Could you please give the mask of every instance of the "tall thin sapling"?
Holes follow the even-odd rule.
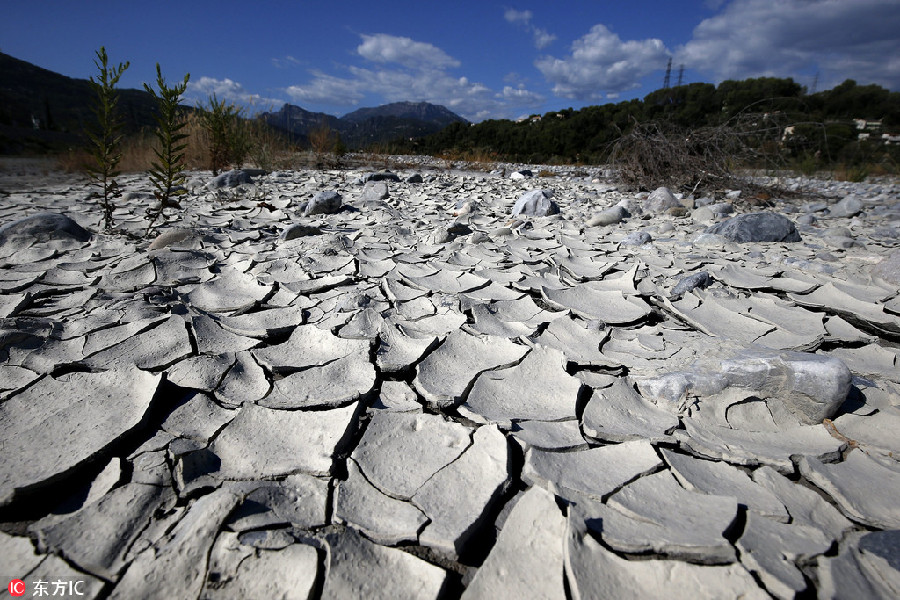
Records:
[[[156,133],[158,148],[153,149],[156,159],[152,164],[149,174],[157,204],[147,210],[148,225],[147,235],[166,207],[181,208],[176,199],[188,192],[184,187],[185,151],[187,144],[182,142],[189,136],[183,130],[186,124],[183,111],[179,104],[182,96],[186,90],[190,75],[186,74],[182,83],[169,86],[161,74],[160,64],[156,64],[158,92],[145,83],[144,88],[156,99],[157,111],[156,120],[157,124]]]
[[[88,174],[101,191],[100,197],[103,208],[103,222],[106,230],[112,230],[112,214],[114,210],[114,199],[121,194],[115,178],[119,175],[117,167],[122,155],[119,148],[122,137],[122,118],[116,109],[118,101],[118,94],[115,88],[124,71],[129,67],[130,62],[120,63],[116,68],[110,68],[105,47],[101,47],[96,53],[95,64],[100,72],[98,81],[90,77],[90,84],[96,93],[94,111],[97,118],[96,129],[87,131],[91,144],[91,151],[93,162],[88,168]]]

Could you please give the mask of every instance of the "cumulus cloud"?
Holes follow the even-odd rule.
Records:
[[[358,54],[371,61],[381,63],[397,63],[410,68],[452,68],[460,66],[460,63],[432,44],[415,41],[410,38],[381,34],[362,35],[363,41],[357,49]]]
[[[358,55],[375,65],[342,67],[347,75],[339,76],[313,70],[310,82],[289,87],[286,91],[293,101],[300,103],[314,103],[344,107],[355,106],[371,95],[378,96],[387,102],[404,101],[425,101],[443,106],[471,120],[479,120],[487,117],[511,114],[511,105],[533,105],[540,96],[529,92],[522,86],[498,93],[482,83],[452,74],[449,70],[461,64],[435,45],[386,34],[362,35],[363,42],[357,48]]]
[[[266,110],[274,106],[283,104],[283,100],[275,98],[267,98],[255,93],[250,93],[243,85],[228,78],[220,79],[204,76],[189,81],[185,94],[185,99],[189,101],[204,103],[213,95],[219,100],[235,103],[253,109]]]
[[[821,71],[820,83],[823,88],[852,77],[862,83],[874,82],[895,89],[900,87],[900,5],[894,0],[734,0],[718,14],[701,22],[694,30],[692,39],[676,52],[676,60],[690,68],[712,75],[717,81],[762,76],[794,76],[801,72]]]
[[[640,79],[665,66],[670,54],[661,40],[653,39],[624,41],[604,25],[598,24],[591,28],[590,32],[572,44],[571,53],[567,58],[560,59],[552,56],[543,56],[534,63],[548,81],[554,83],[553,92],[559,96],[581,100],[594,100],[603,98],[604,94],[618,93],[640,86]]]
[[[537,27],[531,23],[533,16],[532,12],[528,10],[521,11],[509,8],[504,11],[504,17],[506,21],[522,28],[532,34],[534,43],[538,49],[542,49],[548,46],[555,40],[557,36],[549,33],[545,29]]]

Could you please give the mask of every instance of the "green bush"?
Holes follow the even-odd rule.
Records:
[[[243,109],[232,103],[228,103],[224,100],[218,100],[214,93],[208,100],[208,104],[199,106],[201,124],[208,134],[210,165],[213,175],[218,175],[219,171],[225,169],[231,164],[241,166],[249,150],[249,137],[246,130],[246,125],[242,117]]]
[[[181,98],[186,90],[190,75],[186,74],[182,83],[170,87],[162,76],[159,62],[156,66],[158,92],[145,83],[144,87],[156,100],[158,113],[156,117],[157,124],[156,135],[158,147],[153,150],[156,157],[149,172],[149,177],[154,188],[154,195],[157,200],[157,206],[148,208],[147,217],[150,222],[147,229],[148,234],[166,206],[177,206],[177,197],[186,193],[184,187],[185,151],[187,144],[183,142],[188,136],[183,132],[186,122],[180,103]]]
[[[96,93],[94,112],[97,118],[96,128],[87,132],[91,143],[92,164],[88,168],[88,173],[93,181],[101,190],[100,198],[103,206],[103,223],[106,230],[112,230],[112,214],[114,210],[113,200],[121,194],[115,179],[118,175],[117,167],[122,155],[119,147],[122,137],[122,118],[116,109],[118,101],[118,94],[115,87],[124,72],[129,66],[130,62],[120,63],[116,68],[110,68],[105,47],[101,47],[96,53],[95,64],[100,72],[98,79],[90,78],[90,83]]]

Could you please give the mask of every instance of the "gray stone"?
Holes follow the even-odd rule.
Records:
[[[642,207],[645,212],[656,214],[663,213],[669,209],[682,206],[678,199],[672,193],[667,187],[659,187],[651,193],[642,203]]]
[[[57,240],[62,241],[87,242],[91,239],[91,233],[83,228],[70,218],[60,213],[43,212],[16,220],[0,226],[0,248],[9,246],[28,247],[35,243],[40,243]]]
[[[860,450],[852,450],[843,462],[829,464],[809,456],[801,458],[799,464],[800,471],[804,476],[834,499],[841,511],[852,520],[874,527],[885,529],[900,529],[900,506],[893,500],[900,496],[900,469],[892,469],[884,466]]]
[[[563,567],[564,563],[563,551],[566,522],[555,502],[553,495],[538,487],[533,487],[520,495],[508,517],[490,553],[462,595],[462,599],[499,598],[538,598],[562,600],[566,598]]]
[[[159,234],[148,247],[148,250],[158,250],[169,247],[199,247],[199,237],[197,233],[191,229],[177,228],[171,228]]]
[[[472,444],[462,455],[430,478],[411,498],[412,503],[421,508],[430,521],[419,536],[420,543],[454,555],[462,553],[472,536],[478,532],[483,525],[488,513],[509,480],[509,455],[506,438],[495,426],[479,427],[472,436]],[[451,497],[456,498],[451,503],[446,500]]]
[[[641,231],[637,231],[629,234],[620,242],[621,245],[626,246],[641,246],[652,242],[652,238],[649,233]]]
[[[793,222],[782,215],[774,213],[764,212],[745,214],[730,218],[707,229],[706,233],[722,235],[728,240],[741,243],[746,242],[798,242],[802,240]]]
[[[371,181],[385,181],[400,182],[400,178],[395,174],[389,171],[381,171],[379,172],[371,173],[361,179],[363,183]]]
[[[771,406],[784,407],[803,424],[817,424],[832,416],[846,399],[850,389],[851,374],[844,363],[837,359],[814,354],[795,352],[778,352],[754,349],[743,351],[732,358],[711,361],[692,372],[671,373],[661,377],[637,381],[643,396],[663,407],[676,407],[686,398],[711,396],[729,388],[741,388],[764,400]]]
[[[852,217],[863,211],[863,204],[861,200],[854,196],[847,196],[835,204],[829,207],[829,216],[847,218]]]
[[[661,466],[662,462],[650,443],[644,440],[639,440],[582,451],[570,452],[548,452],[532,448],[527,451],[522,477],[526,482],[541,486],[563,497],[570,497],[572,492],[590,495],[597,499],[601,499],[630,481],[654,471]]]
[[[545,190],[533,190],[526,192],[519,197],[513,207],[512,212],[512,216],[548,216],[560,213],[559,206],[551,199],[553,195],[553,191],[544,189]]]
[[[383,492],[396,498],[409,499],[437,472],[458,458],[471,444],[471,430],[465,426],[436,415],[417,413],[400,413],[379,411],[374,413],[364,435],[352,455],[369,481]]]
[[[289,241],[295,239],[322,234],[322,231],[319,227],[301,224],[293,224],[284,228],[279,236],[280,241]]]
[[[368,181],[364,187],[360,199],[364,204],[377,203],[390,197],[387,184],[382,181]]]
[[[351,598],[390,598],[400,600],[426,600],[438,597],[446,578],[446,572],[442,569],[399,549],[385,547],[370,542],[350,528],[341,533],[327,536],[326,541],[329,549],[326,575],[321,598],[325,600],[341,600]]]
[[[326,475],[330,473],[335,453],[339,451],[355,426],[357,406],[318,411],[286,411],[246,405],[234,419],[220,433],[210,448],[220,462],[217,476],[227,479],[257,479],[301,472],[313,475]]]
[[[250,170],[243,170],[238,169],[224,172],[213,178],[208,184],[209,189],[233,188],[243,184],[249,184],[253,183],[252,176],[262,174],[262,172],[257,173]]]
[[[681,278],[672,290],[669,296],[673,299],[678,299],[695,289],[702,289],[708,287],[713,281],[710,275],[707,271],[700,271]]]
[[[588,227],[593,227],[605,225],[611,225],[620,222],[628,216],[629,216],[628,212],[623,207],[616,205],[600,212],[591,217],[586,223]]]
[[[339,193],[335,191],[321,191],[316,193],[313,197],[307,204],[304,214],[306,216],[321,214],[332,214],[340,211],[343,203],[343,196]]]
[[[45,377],[26,390],[0,404],[0,443],[4,456],[0,469],[0,506],[11,503],[18,493],[35,489],[49,481],[63,478],[80,465],[99,456],[111,445],[143,423],[161,377],[132,368],[126,368],[97,373],[73,372],[56,378]]]

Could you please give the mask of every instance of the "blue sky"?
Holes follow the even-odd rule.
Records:
[[[154,79],[156,61],[171,82],[191,73],[188,101],[193,103],[213,94],[262,110],[277,109],[285,102],[340,116],[357,108],[405,100],[439,103],[471,120],[505,118],[640,97],[662,86],[667,60],[673,59],[672,84],[677,83],[680,65],[684,65],[683,83],[767,76],[792,77],[803,85],[825,90],[848,78],[900,91],[900,0],[750,0],[476,1],[392,0],[360,2],[241,1],[1,0],[0,51],[71,77],[86,78],[95,74],[94,51],[103,44],[113,62],[132,62],[119,85],[134,88]]]

